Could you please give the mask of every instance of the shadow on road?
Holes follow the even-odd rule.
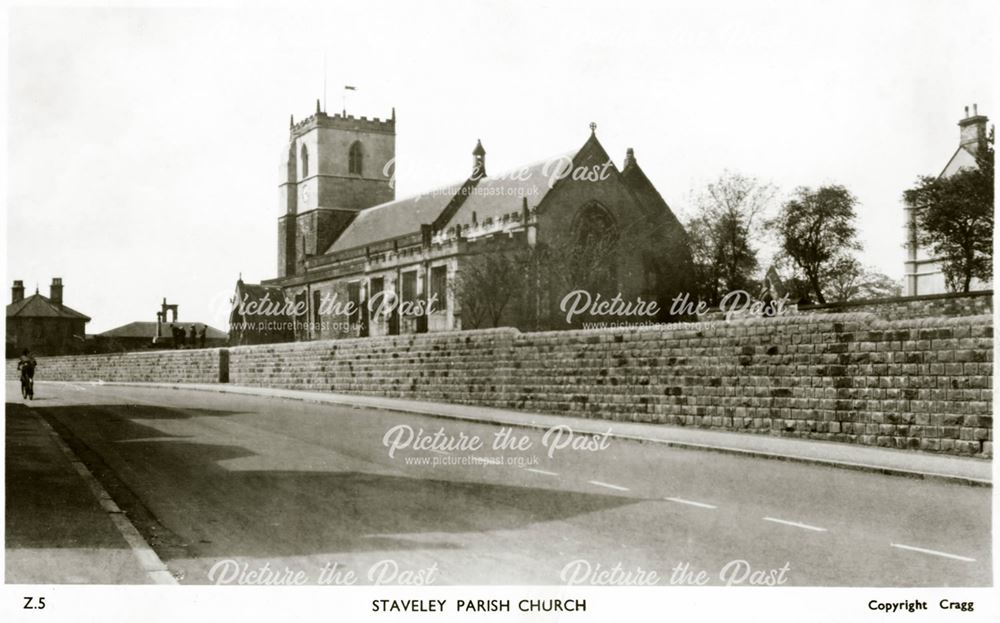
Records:
[[[232,445],[193,442],[188,435],[171,435],[143,424],[140,420],[230,416],[238,412],[141,405],[78,405],[35,408],[64,438],[130,517],[164,561],[187,557],[270,557],[386,550],[461,548],[447,535],[519,529],[533,523],[559,520],[640,502],[630,497],[444,479],[428,468],[405,475],[338,468],[338,450],[330,448],[328,463],[313,465],[306,471],[279,469],[234,469],[219,462],[258,456],[235,440]]]
[[[121,536],[113,530],[105,529],[106,519],[97,507],[96,499],[45,430],[41,428],[28,408],[17,403],[6,403],[5,408],[5,434],[6,446],[5,501],[6,517],[5,544],[7,548],[120,548],[123,544]]]

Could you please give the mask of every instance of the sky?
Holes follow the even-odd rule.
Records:
[[[278,161],[287,144],[289,114],[300,120],[314,111],[317,97],[331,114],[346,104],[349,114],[383,117],[397,112],[396,163],[397,198],[460,180],[470,171],[471,150],[480,138],[487,151],[487,170],[504,170],[583,146],[595,121],[599,138],[619,167],[628,147],[671,207],[683,218],[691,214],[693,194],[727,169],[774,184],[784,199],[797,187],[841,183],[857,195],[861,261],[901,281],[904,261],[902,192],[922,174],[938,174],[958,145],[958,121],[973,102],[984,115],[999,116],[996,91],[998,3],[985,1],[614,3],[583,2],[369,3],[240,7],[19,8],[7,15],[6,286],[15,278],[47,295],[51,277],[63,277],[66,304],[92,317],[89,334],[138,320],[154,320],[161,298],[180,305],[180,319],[225,328],[237,276],[254,283],[277,275]]]

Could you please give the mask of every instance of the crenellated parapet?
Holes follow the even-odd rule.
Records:
[[[365,116],[356,117],[352,115],[337,113],[331,116],[322,111],[318,111],[312,115],[297,122],[292,119],[290,121],[290,134],[292,139],[297,138],[316,128],[366,132],[377,132],[391,134],[395,134],[395,110],[393,109],[391,118],[383,119],[376,117],[369,118]]]

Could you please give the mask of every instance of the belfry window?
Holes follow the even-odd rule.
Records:
[[[351,146],[349,150],[349,174],[362,174],[362,147],[360,141],[355,141]]]
[[[309,158],[308,151],[305,145],[302,145],[301,150],[301,154],[300,158],[301,164],[301,179],[305,179],[308,175],[309,167]]]

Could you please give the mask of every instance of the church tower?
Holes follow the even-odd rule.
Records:
[[[323,254],[361,210],[394,200],[393,172],[395,152],[395,110],[390,119],[356,117],[344,114],[329,115],[321,111],[318,99],[315,114],[298,122],[291,120],[289,142],[283,153],[279,176],[279,198],[281,214],[278,220],[278,278],[303,273],[305,258]]]

